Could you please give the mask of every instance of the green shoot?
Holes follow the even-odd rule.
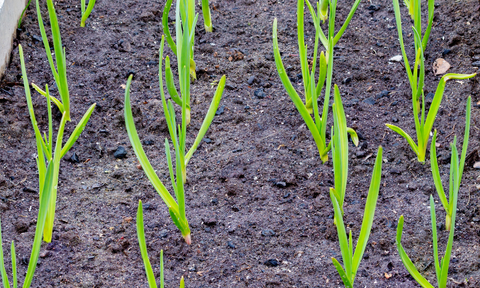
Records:
[[[47,164],[50,160],[54,162],[53,182],[50,201],[45,225],[44,238],[44,242],[51,242],[54,222],[56,200],[57,196],[58,179],[60,166],[60,161],[75,143],[84,129],[95,107],[95,104],[91,105],[77,125],[65,144],[62,146],[65,127],[67,122],[70,121],[70,100],[66,75],[66,62],[65,51],[62,45],[59,26],[54,6],[52,0],[47,0],[47,4],[51,26],[56,68],[54,63],[40,10],[39,0],[36,0],[38,21],[46,53],[60,96],[60,100],[50,95],[47,84],[44,90],[35,85],[31,85],[47,100],[48,118],[48,131],[43,137],[38,126],[35,115],[32,102],[30,88],[26,71],[22,48],[19,44],[19,50],[24,86],[30,118],[34,129],[37,146],[37,165],[39,173],[39,191],[40,197],[44,192],[43,187]],[[57,106],[62,115],[57,134],[55,145],[53,139],[53,118],[51,108],[51,101]]]
[[[305,103],[300,97],[291,82],[284,67],[280,53],[278,44],[277,27],[277,19],[274,19],[273,28],[273,47],[275,62],[279,76],[286,90],[306,124],[316,143],[322,162],[328,161],[328,153],[331,145],[327,145],[326,134],[328,113],[333,74],[333,48],[345,31],[361,0],[356,0],[347,18],[337,34],[334,34],[336,7],[337,0],[333,0],[329,6],[327,0],[317,2],[317,14],[308,0],[306,2],[315,26],[315,41],[313,53],[313,59],[310,71],[307,49],[304,39],[304,20],[305,0],[298,0],[297,5],[297,25],[299,52],[304,89]],[[330,19],[328,25],[328,39],[325,35],[319,23],[327,19],[327,11],[329,7]],[[321,115],[318,105],[318,99],[323,89],[325,85],[324,104]],[[354,143],[358,144],[358,139],[353,129],[348,128],[348,131],[351,135]],[[320,41],[326,50],[326,53],[318,51]],[[316,76],[317,58],[319,74],[317,83],[315,83]],[[313,113],[314,116],[309,116]]]
[[[433,245],[434,261],[438,288],[445,288],[447,285],[448,272],[454,237],[455,223],[458,197],[468,145],[470,125],[471,101],[471,96],[467,101],[466,120],[464,140],[460,160],[456,146],[456,136],[451,144],[452,151],[451,155],[449,195],[449,203],[446,197],[441,180],[436,157],[436,149],[435,145],[436,137],[436,130],[432,140],[430,153],[434,183],[441,202],[446,212],[446,230],[450,231],[445,253],[443,258],[439,258],[438,251],[438,244],[435,205],[433,195],[430,196],[430,205]],[[423,287],[434,287],[422,276],[406,253],[401,244],[401,240],[403,229],[404,219],[402,214],[399,220],[397,230],[397,235],[396,239],[398,251],[404,265],[415,280]]]
[[[416,55],[413,69],[411,69],[406,53],[403,39],[401,17],[400,9],[398,0],[393,0],[393,4],[395,13],[398,35],[407,74],[412,92],[412,101],[414,118],[417,137],[417,145],[410,135],[400,128],[391,124],[385,125],[406,139],[414,152],[417,156],[419,162],[425,162],[427,145],[434,122],[444,94],[446,82],[451,79],[466,79],[474,77],[477,74],[447,74],[442,77],[439,83],[431,105],[427,115],[424,91],[425,69],[424,51],[426,47],[432,25],[433,18],[434,0],[428,0],[429,16],[429,22],[423,38],[420,36],[421,30],[421,8],[420,10],[421,1],[415,0],[406,1],[407,7],[413,7],[410,13],[414,21],[414,25],[413,29]]]
[[[81,21],[81,27],[85,27],[85,23],[92,11],[96,2],[96,0],[89,0],[88,6],[86,6],[86,0],[81,0],[81,16],[82,14]]]
[[[187,125],[190,123],[191,114],[190,101],[190,85],[191,77],[196,80],[196,64],[194,60],[194,40],[195,28],[198,18],[198,14],[195,14],[195,4],[193,0],[181,0],[177,1],[176,12],[176,39],[178,43],[175,43],[169,31],[168,22],[168,16],[171,6],[173,0],[168,0],[164,8],[162,21],[163,29],[168,44],[177,57],[179,72],[179,81],[181,92],[185,97],[179,98],[173,79],[173,73],[171,72],[170,61],[168,55],[165,60],[166,62],[165,74],[168,92],[175,103],[182,107],[182,102],[185,101],[186,109],[185,117]],[[183,71],[185,67],[189,67],[190,76],[182,72]],[[183,45],[187,45],[188,49],[184,49]]]
[[[458,190],[455,186],[452,200],[453,206],[451,222],[451,228],[449,234],[446,250],[443,258],[439,258],[436,220],[435,205],[432,194],[430,198],[431,222],[432,226],[433,244],[435,268],[437,279],[437,284],[439,288],[445,288],[447,285],[448,272],[454,237],[455,223],[458,194]],[[435,287],[429,283],[419,272],[405,251],[401,244],[401,240],[403,231],[404,219],[403,215],[401,215],[398,222],[396,240],[398,253],[405,267],[411,275],[422,287],[429,288]],[[454,167],[452,165],[451,169],[458,169],[458,166]],[[453,152],[452,157],[453,159]]]
[[[157,286],[155,278],[150,261],[148,255],[146,244],[144,229],[143,213],[143,209],[141,200],[140,199],[137,214],[137,219],[136,223],[137,227],[137,235],[139,243],[141,254],[144,264],[146,274],[149,285],[150,288],[157,288]],[[160,279],[161,283],[159,287],[164,288],[164,278],[163,255],[163,249],[160,252]],[[180,288],[184,288],[184,279],[182,275],[180,282]]]
[[[182,39],[182,23],[180,20],[180,14],[181,17],[188,27],[189,34],[191,38],[189,42],[190,52],[190,74],[194,81],[196,78],[196,65],[194,59],[194,41],[195,29],[198,18],[198,14],[195,14],[195,0],[178,0],[177,3],[175,28],[176,32],[176,39]],[[163,31],[165,35],[168,44],[170,48],[179,59],[179,64],[182,51],[181,43],[175,43],[170,33],[168,24],[168,17],[173,0],[167,0],[163,11],[162,22]],[[207,5],[203,7],[205,21],[210,18],[210,11]],[[188,103],[187,108],[187,119],[190,119],[190,102],[187,98]],[[205,16],[205,8],[208,12],[208,16]],[[209,0],[201,0],[207,2]]]
[[[187,109],[190,97],[190,75],[189,71],[190,57],[190,42],[192,38],[189,34],[188,18],[183,22],[183,34],[181,27],[177,33],[181,38],[177,37],[178,45],[182,49],[178,55],[179,61],[180,95],[175,89],[171,74],[168,57],[166,59],[166,70],[165,75],[167,90],[171,93],[175,90],[175,95],[171,94],[172,100],[181,102],[181,117],[181,122],[177,126],[174,107],[171,100],[166,101],[163,82],[163,59],[164,37],[162,37],[159,53],[159,80],[160,92],[165,116],[174,151],[175,167],[172,158],[169,141],[165,138],[165,151],[168,164],[171,183],[174,193],[175,199],[157,176],[144,151],[136,129],[131,109],[130,92],[130,87],[133,75],[129,76],[125,92],[125,122],[130,141],[144,171],[151,182],[168,208],[173,222],[177,226],[186,242],[191,245],[190,230],[186,216],[185,205],[184,185],[187,179],[186,166],[203,138],[212,122],[219,105],[225,87],[226,77],[221,78],[209,109],[202,124],[198,134],[191,148],[186,153],[186,138],[187,116]],[[179,12],[181,6],[177,2],[177,23],[181,23]]]
[[[37,220],[37,224],[31,253],[26,275],[24,281],[23,288],[27,288],[30,287],[38,261],[46,217],[50,199],[53,189],[54,181],[54,162],[50,160],[46,171],[42,189],[45,193],[40,197],[39,210]],[[3,286],[5,288],[11,288],[10,283],[5,268],[3,254],[3,248],[0,246],[0,269]],[[16,260],[16,256],[14,243],[13,240],[11,245],[12,279],[13,288],[16,288],[18,283],[17,277]],[[0,244],[2,244],[1,225],[1,220],[0,223]]]
[[[432,174],[437,192],[442,204],[446,212],[446,218],[445,227],[448,232],[450,230],[453,213],[454,205],[453,201],[448,202],[443,187],[438,167],[435,142],[436,143],[437,130],[436,129],[431,144],[430,153]],[[460,161],[458,165],[458,170],[451,169],[450,174],[450,186],[449,199],[453,199],[453,194],[456,188],[458,191],[463,174],[463,171],[468,147],[471,112],[471,96],[469,96],[467,101],[466,114],[466,120],[463,146]],[[455,136],[452,146],[452,154],[456,144],[456,138]],[[455,157],[451,156],[451,167],[454,166]]]
[[[348,142],[346,122],[345,116],[341,99],[337,86],[335,86],[335,100],[333,105],[334,115],[334,124],[332,138],[332,153],[335,183],[335,188],[330,188],[330,196],[334,210],[335,224],[337,229],[343,264],[343,268],[338,260],[332,257],[332,261],[346,287],[353,288],[355,277],[357,272],[367,244],[373,222],[374,215],[379,192],[382,166],[382,146],[379,147],[373,171],[370,187],[366,202],[366,204],[360,234],[354,251],[352,233],[350,230],[347,240],[347,235],[343,219],[343,205],[345,197],[348,169]]]
[[[211,18],[211,15],[209,5],[209,1],[207,0],[202,0],[202,11],[204,19],[204,23],[205,31],[208,32],[212,32],[213,30]]]
[[[21,26],[22,21],[25,15],[26,11],[30,5],[31,4],[31,0],[29,0],[27,4],[22,12],[20,17],[17,23],[17,28],[20,28]]]
[[[415,51],[419,51],[418,50],[421,46],[423,51],[425,50],[430,36],[434,16],[435,0],[427,0],[428,4],[428,16],[427,14],[428,19],[427,28],[425,29],[424,36],[420,39],[415,39]],[[413,27],[418,32],[422,31],[421,0],[403,0],[408,9],[410,15],[414,23]],[[403,47],[403,38],[401,28],[401,18],[399,4],[398,0],[393,0],[394,7],[396,20],[397,24],[397,30],[400,29],[398,33],[399,33],[400,42],[401,42]],[[403,48],[402,46],[402,53],[404,53]],[[403,55],[405,59],[406,59],[406,55]]]

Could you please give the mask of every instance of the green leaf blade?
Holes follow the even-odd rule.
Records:
[[[405,132],[400,128],[394,125],[390,124],[386,124],[386,126],[392,130],[397,133],[401,136],[405,138],[415,154],[419,156],[419,152],[418,147],[415,143],[413,139]]]
[[[362,224],[360,234],[358,238],[354,256],[353,257],[353,268],[352,272],[354,278],[357,272],[367,244],[370,235],[374,217],[380,188],[382,169],[383,152],[383,148],[379,146],[371,180],[369,191],[366,202]]]
[[[214,117],[217,110],[223,94],[226,82],[226,77],[227,76],[223,75],[218,85],[215,93],[209,108],[195,140],[192,146],[189,150],[185,157],[185,166],[187,165],[190,159],[208,130],[212,122]]]
[[[399,219],[397,229],[397,234],[396,239],[397,249],[400,257],[405,267],[413,278],[423,287],[426,288],[434,288],[434,286],[429,283],[418,271],[415,266],[406,253],[401,244],[401,240],[403,229],[404,219],[402,214]]]
[[[125,122],[127,130],[128,135],[134,151],[136,155],[139,160],[142,167],[150,181],[161,197],[168,207],[173,207],[177,210],[178,205],[160,180],[155,172],[148,159],[144,151],[139,137],[137,131],[135,127],[130,101],[130,87],[133,75],[130,75],[127,82],[127,86],[125,90],[125,101],[124,108]]]
[[[346,274],[343,268],[340,263],[336,259],[332,257],[332,261],[342,280],[345,286],[345,287],[352,288],[353,288],[353,286]]]
[[[146,274],[150,288],[157,288],[155,277],[151,265],[148,255],[146,244],[144,229],[143,212],[142,202],[140,199],[139,202],[137,212],[137,218],[136,222],[137,230],[137,235],[141,254]]]
[[[95,103],[91,105],[82,118],[79,122],[69,138],[65,144],[61,151],[60,158],[63,158],[64,156],[71,148],[75,143],[80,136],[89,120],[95,108],[96,104],[97,103]]]

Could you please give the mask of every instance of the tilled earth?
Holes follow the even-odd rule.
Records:
[[[211,1],[214,33],[205,33],[201,15],[197,29],[195,52],[198,80],[192,86],[192,122],[188,129],[188,144],[192,143],[213,95],[216,81],[226,73],[227,86],[218,112],[207,135],[188,166],[187,214],[192,230],[193,245],[187,246],[169,217],[167,209],[141,170],[129,142],[123,119],[124,86],[128,73],[135,73],[132,89],[134,116],[147,153],[160,178],[169,182],[163,142],[168,133],[161,106],[158,83],[158,51],[162,33],[160,24],[164,2],[140,0],[112,1],[98,0],[86,28],[79,28],[80,10],[78,1],[58,0],[56,6],[67,57],[67,66],[74,121],[67,126],[67,136],[92,102],[98,105],[79,141],[62,161],[53,242],[43,245],[33,287],[148,287],[137,241],[135,219],[139,199],[143,201],[147,244],[155,274],[159,275],[159,251],[164,249],[167,287],[176,287],[181,276],[186,277],[186,287],[338,287],[343,285],[331,261],[331,257],[341,258],[328,190],[333,184],[332,162],[322,164],[312,138],[280,81],[273,60],[271,35],[273,19],[278,18],[279,43],[289,75],[298,91],[302,91],[296,34],[296,0],[224,0]],[[429,194],[436,195],[429,163],[420,164],[404,139],[386,128],[385,123],[397,124],[411,135],[415,135],[411,104],[411,93],[403,63],[388,63],[390,58],[400,53],[391,1],[363,1],[335,50],[334,81],[340,87],[349,126],[359,131],[360,147],[350,146],[350,166],[345,205],[345,223],[358,238],[375,155],[380,144],[385,149],[380,193],[371,236],[356,278],[356,287],[417,287],[399,259],[395,244],[396,225],[400,214],[405,216],[403,243],[415,266],[435,284],[429,205]],[[39,32],[35,9],[34,3],[28,10],[15,44],[10,65],[0,83],[0,204],[4,250],[15,239],[20,279],[24,276],[34,234],[38,205],[35,143],[21,79],[18,43],[24,46],[29,80],[41,86],[47,85],[56,91]],[[468,157],[459,197],[456,231],[449,274],[449,286],[479,287],[480,283],[480,226],[478,172],[473,166],[479,159],[479,77],[469,80],[448,82],[443,101],[434,126],[439,132],[437,150],[442,178],[447,188],[451,143],[455,134],[463,144],[466,98],[471,95],[474,103]],[[474,73],[480,64],[479,1],[441,1],[436,4],[434,25],[426,54],[427,71],[425,93],[434,92],[440,79],[431,68],[436,58],[445,58],[452,66],[449,72]],[[46,101],[37,93],[33,93],[37,119],[42,129],[47,127]],[[409,16],[402,6],[405,40],[409,47],[413,41]],[[353,1],[340,2],[337,11],[337,23],[343,23]],[[313,25],[306,13],[306,42],[313,48]],[[437,203],[437,221],[441,227],[445,215],[441,204]],[[439,232],[442,255],[448,235],[442,228]],[[118,160],[113,154],[121,146],[127,151],[126,157]],[[46,17],[46,7],[42,4],[42,14]]]

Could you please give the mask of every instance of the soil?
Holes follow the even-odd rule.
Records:
[[[286,65],[298,91],[302,89],[296,34],[296,0],[268,0],[211,1],[214,33],[205,33],[201,14],[197,29],[195,52],[198,79],[192,86],[192,119],[187,142],[191,145],[214,93],[213,85],[225,73],[228,80],[221,107],[205,139],[188,166],[187,216],[191,225],[193,244],[187,247],[171,220],[165,205],[141,170],[129,142],[123,119],[124,86],[128,73],[135,73],[132,89],[132,100],[138,130],[149,158],[162,180],[168,179],[163,143],[168,134],[162,112],[158,86],[158,50],[162,32],[160,24],[164,1],[131,0],[121,1],[98,1],[86,27],[81,29],[79,1],[59,0],[56,6],[66,53],[73,122],[67,125],[67,136],[91,103],[98,103],[89,123],[68,156],[62,159],[53,242],[42,245],[41,254],[32,287],[148,287],[137,241],[135,219],[139,199],[143,201],[147,246],[155,273],[159,275],[159,252],[164,249],[166,287],[177,287],[181,276],[186,277],[186,287],[338,287],[343,285],[331,261],[331,257],[341,258],[328,190],[333,184],[332,162],[322,164],[312,138],[280,81],[273,61],[271,32],[274,17],[278,18],[279,42]],[[350,146],[350,166],[345,205],[345,222],[357,238],[359,233],[374,160],[380,144],[385,149],[380,193],[371,235],[355,281],[357,287],[418,287],[399,259],[395,244],[396,227],[400,214],[405,216],[403,244],[414,263],[431,282],[435,284],[429,205],[430,193],[437,199],[429,164],[420,164],[404,139],[386,128],[385,123],[396,124],[415,136],[408,80],[402,63],[389,63],[388,59],[400,53],[391,1],[363,1],[335,51],[334,82],[340,86],[349,126],[359,131],[360,147]],[[15,46],[9,67],[0,83],[0,186],[3,247],[15,240],[20,278],[24,276],[33,239],[38,206],[35,142],[22,85],[18,50]],[[433,74],[432,65],[436,58],[445,58],[452,66],[449,72],[470,73],[479,71],[472,63],[480,60],[479,1],[443,1],[436,4],[434,25],[427,51],[426,93],[434,92],[441,77]],[[480,113],[476,105],[472,109],[472,126],[467,161],[459,197],[456,230],[449,275],[449,287],[478,287],[480,283],[480,200],[478,172],[472,165],[479,160]],[[463,143],[466,98],[471,94],[475,105],[480,99],[479,77],[470,80],[449,82],[434,127],[439,130],[437,150],[443,182],[448,183],[450,148],[454,135]],[[56,91],[39,32],[34,3],[28,10],[15,45],[23,44],[29,80],[41,86],[47,84]],[[42,130],[47,126],[46,102],[34,92],[34,107]],[[338,3],[337,22],[342,24],[354,1]],[[412,43],[409,15],[402,6],[406,43]],[[117,160],[113,154],[120,145],[127,150],[127,158]],[[314,25],[306,19],[306,39],[310,44]],[[440,227],[445,216],[441,204],[437,203],[437,222]],[[442,228],[439,233],[442,255],[448,235]],[[11,272],[10,253],[6,251],[7,272]],[[172,55],[170,48],[165,48],[166,55]],[[46,18],[46,6],[41,10]]]

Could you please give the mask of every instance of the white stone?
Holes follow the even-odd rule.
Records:
[[[403,58],[402,55],[398,55],[391,57],[389,60],[389,62],[398,62],[402,61]]]

